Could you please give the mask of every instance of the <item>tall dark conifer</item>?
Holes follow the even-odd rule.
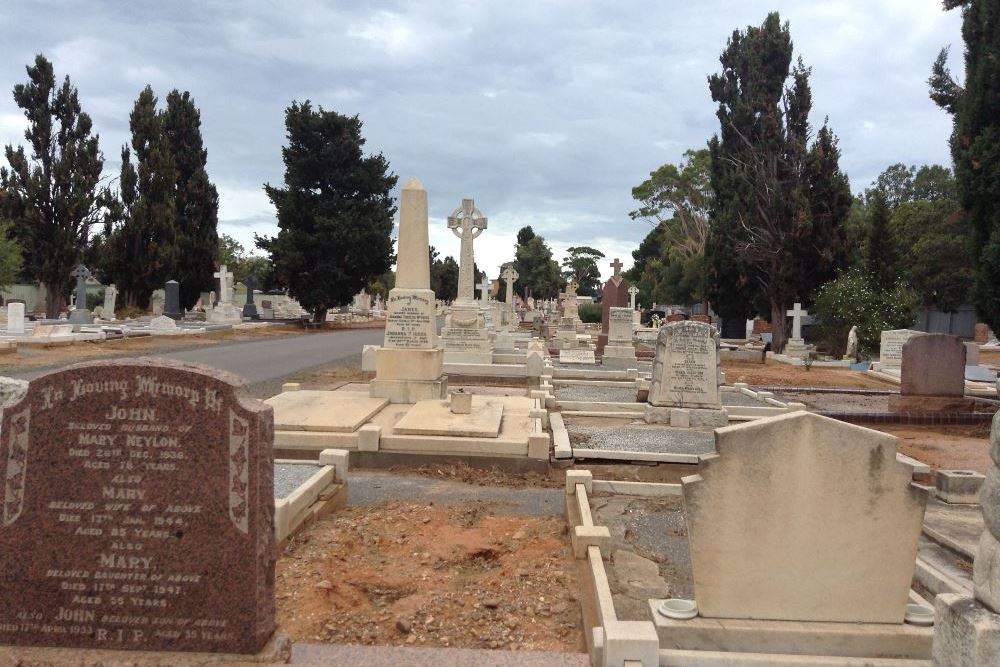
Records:
[[[57,87],[52,65],[43,55],[37,55],[33,65],[27,66],[28,82],[14,86],[14,100],[29,122],[24,135],[30,148],[7,146],[5,151],[10,170],[0,168],[0,185],[5,191],[2,214],[14,221],[14,232],[25,252],[25,271],[28,277],[39,280],[47,292],[46,314],[54,318],[65,305],[71,280],[70,273],[80,258],[88,240],[90,228],[101,221],[108,194],[98,188],[104,161],[89,115],[82,111],[77,91],[68,77]]]
[[[932,99],[955,117],[951,145],[960,203],[969,216],[973,230],[974,296],[979,316],[995,330],[1000,331],[1000,186],[1000,0],[944,0],[945,10],[962,7],[963,15],[962,33],[965,44],[965,86],[961,86],[952,78],[946,67],[947,48],[940,53],[933,67],[930,82]]]
[[[875,188],[872,192],[868,207],[869,223],[864,255],[864,267],[874,286],[883,289],[888,289],[894,285],[897,279],[896,268],[896,260],[893,241],[889,226],[890,214],[886,198],[882,191]]]
[[[140,94],[130,116],[131,142],[132,152],[125,146],[122,152],[122,171],[120,183],[121,217],[118,227],[111,232],[110,251],[113,256],[109,268],[125,303],[131,306],[146,307],[153,290],[161,288],[167,280],[172,279],[179,254],[175,200],[176,171],[163,125],[163,116],[155,109],[158,101],[148,85]],[[130,161],[134,153],[135,165]]]
[[[200,113],[188,92],[181,93],[175,89],[168,94],[166,108],[163,114],[163,127],[175,168],[175,201],[178,250],[173,278],[179,281],[182,306],[190,309],[197,301],[201,292],[213,289],[214,282],[213,275],[218,243],[218,195],[206,172],[207,152],[203,146]]]
[[[720,59],[723,71],[709,78],[710,91],[718,106],[720,133],[708,143],[712,158],[711,179],[715,197],[706,249],[711,299],[717,312],[726,317],[744,316],[761,309],[770,312],[775,350],[782,350],[786,337],[786,311],[795,300],[803,300],[843,263],[843,253],[835,249],[843,235],[839,230],[850,208],[849,192],[844,200],[846,177],[840,172],[835,137],[826,125],[810,148],[809,116],[812,104],[809,82],[810,70],[800,61],[791,68],[793,49],[788,24],[782,24],[778,13],[770,13],[761,26],[733,32]]]

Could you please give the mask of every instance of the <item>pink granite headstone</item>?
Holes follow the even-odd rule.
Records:
[[[943,334],[927,334],[910,337],[902,347],[901,378],[900,394],[905,395],[942,396],[963,396],[965,391],[966,346],[960,337]]]
[[[0,514],[0,645],[254,653],[264,646],[275,630],[273,499],[273,412],[265,403],[241,395],[239,378],[209,369],[154,359],[82,363],[32,380],[23,399],[4,409],[0,434],[0,480],[4,502]]]

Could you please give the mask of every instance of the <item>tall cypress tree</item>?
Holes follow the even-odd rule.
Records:
[[[163,116],[155,110],[158,101],[148,85],[140,94],[130,116],[131,141],[132,151],[123,146],[120,188],[120,218],[118,227],[112,231],[109,245],[113,256],[109,268],[127,305],[146,307],[153,290],[162,287],[167,280],[172,279],[179,253],[175,203],[176,171],[163,125]],[[135,166],[130,161],[134,152]]]
[[[178,253],[173,278],[179,281],[182,306],[190,309],[197,301],[201,292],[212,289],[214,284],[213,275],[218,243],[218,195],[215,187],[210,181],[206,170],[207,152],[203,147],[200,113],[188,91],[181,93],[175,89],[168,94],[166,108],[163,114],[163,127],[175,168],[175,200]]]
[[[717,312],[726,317],[746,316],[759,308],[770,312],[775,350],[782,350],[786,339],[786,311],[796,299],[803,300],[843,263],[841,227],[851,204],[846,178],[839,169],[839,154],[832,131],[825,125],[810,148],[809,114],[812,107],[808,68],[800,61],[792,68],[792,44],[788,24],[782,24],[778,13],[770,13],[761,26],[734,32],[720,58],[723,71],[709,78],[710,91],[718,106],[720,133],[708,143],[712,158],[711,181],[715,196],[706,251],[711,299]]]
[[[881,190],[873,189],[869,206],[869,222],[864,257],[864,267],[866,272],[871,279],[873,285],[881,289],[889,289],[897,282],[895,251],[889,227],[890,214],[885,194]]]
[[[104,160],[98,146],[99,136],[92,133],[92,120],[82,110],[77,91],[68,77],[57,87],[52,65],[43,55],[37,55],[33,65],[26,67],[29,81],[14,87],[14,100],[29,122],[24,135],[31,149],[27,154],[23,147],[7,146],[5,151],[10,170],[0,169],[0,185],[6,192],[3,198],[4,215],[13,220],[15,235],[25,250],[25,270],[29,277],[38,279],[47,291],[46,315],[54,318],[65,305],[70,283],[70,273],[82,254],[92,226],[100,222],[108,194],[98,188]]]
[[[1000,95],[1000,0],[944,0],[945,10],[963,7],[963,37],[965,44],[965,86],[958,85],[946,69],[947,49],[942,50],[934,64],[929,82],[932,99],[955,117],[951,143],[960,204],[969,216],[972,227],[973,260],[975,269],[974,296],[979,316],[995,330],[1000,330],[1000,232]]]

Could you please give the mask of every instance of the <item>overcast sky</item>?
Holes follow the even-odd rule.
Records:
[[[361,116],[368,151],[385,153],[402,186],[412,175],[420,178],[429,192],[432,243],[445,255],[458,256],[458,240],[447,231],[444,217],[469,196],[489,219],[489,228],[476,243],[477,264],[495,278],[499,264],[512,258],[516,230],[530,224],[561,256],[570,245],[593,245],[609,256],[601,270],[617,255],[630,267],[632,251],[650,227],[630,219],[631,189],[662,163],[679,162],[685,149],[704,146],[718,126],[705,78],[718,70],[718,58],[732,30],[761,22],[775,8],[790,22],[795,51],[812,69],[813,125],[818,127],[826,115],[840,140],[842,162],[855,191],[866,187],[883,168],[895,162],[951,164],[947,146],[951,120],[928,99],[926,79],[939,48],[952,44],[952,68],[961,71],[960,13],[943,11],[939,0],[585,2],[581,0],[514,2],[285,2],[280,0],[114,1],[2,0],[0,30],[5,58],[0,63],[0,142],[22,142],[24,120],[9,91],[25,78],[24,66],[39,52],[54,61],[57,77],[69,74],[100,134],[107,176],[117,176],[121,144],[128,139],[128,116],[139,91],[149,82],[162,101],[173,87],[190,91],[201,110],[209,173],[220,194],[220,229],[252,248],[253,233],[275,233],[274,211],[260,186],[283,181],[284,110],[291,101],[309,99],[327,109]]]

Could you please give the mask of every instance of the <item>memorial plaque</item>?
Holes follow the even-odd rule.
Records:
[[[884,367],[901,367],[902,363],[902,347],[911,337],[923,333],[913,330],[904,329],[902,330],[889,330],[881,332],[880,343],[880,364]]]
[[[596,364],[595,353],[593,349],[564,349],[559,351],[559,360],[561,363],[574,364]]]
[[[416,349],[429,349],[435,347],[436,331],[436,321],[433,292],[429,290],[396,288],[390,291],[387,304],[388,312],[385,330],[384,346],[393,348]]]
[[[633,312],[630,308],[618,307],[612,307],[609,311],[609,344],[614,345],[632,345],[633,321]]]
[[[4,410],[0,444],[0,480],[4,484],[0,528],[0,644],[91,648],[256,653],[274,633],[273,418],[269,405],[238,394],[239,378],[205,368],[160,360],[140,359],[79,364],[32,380],[24,398]]]
[[[720,336],[718,331],[709,324],[693,321],[671,322],[659,330],[649,398],[651,405],[699,408],[721,408],[718,374]]]

